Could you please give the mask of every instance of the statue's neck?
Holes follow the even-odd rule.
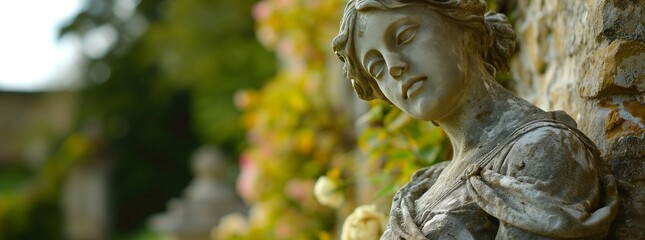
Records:
[[[529,115],[540,110],[534,107],[527,102],[511,94],[489,76],[483,76],[482,79],[471,79],[464,102],[451,114],[443,118],[436,121],[446,133],[452,142],[454,155],[452,160],[457,160],[462,158],[474,150],[480,149],[486,151],[487,147],[487,143],[495,143],[500,136],[508,135],[513,129],[519,123]]]

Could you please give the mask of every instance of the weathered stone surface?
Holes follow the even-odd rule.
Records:
[[[645,0],[608,0],[606,1],[597,1],[600,2],[604,2],[602,8],[602,18],[603,22],[602,27],[602,36],[608,40],[626,39],[645,42],[645,21],[643,17],[645,14]]]
[[[616,218],[615,223],[612,227],[613,239],[642,239],[645,237],[643,231],[643,220],[645,217],[645,191],[642,186],[645,186],[645,159],[645,147],[645,139],[632,136],[628,136],[617,139],[612,142],[611,155],[605,156],[611,167],[618,182],[618,190],[621,197],[621,204],[619,213]]]
[[[579,128],[597,144],[618,180],[619,193],[622,201],[618,217],[614,222],[611,239],[645,239],[645,232],[641,231],[645,223],[645,111],[645,12],[645,0],[561,1],[537,0],[533,1],[518,1],[518,17],[516,27],[520,49],[512,63],[512,73],[516,81],[513,86],[516,92],[546,110],[562,109],[574,116],[579,124]]]
[[[596,81],[582,81],[579,89],[581,97],[590,98],[596,98],[600,96],[606,96],[624,94],[633,95],[645,92],[645,68],[642,66],[645,61],[645,43],[633,41],[616,40],[611,42],[608,46],[601,46],[594,51],[594,56],[589,60],[592,67],[587,75]]]

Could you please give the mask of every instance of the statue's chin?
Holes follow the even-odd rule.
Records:
[[[432,121],[440,119],[444,117],[450,113],[442,113],[435,111],[434,112],[432,108],[422,108],[414,111],[408,112],[404,110],[404,112],[408,113],[410,115],[414,118],[418,120],[427,121]]]
[[[406,112],[416,119],[424,121],[434,121],[443,119],[450,115],[455,113],[463,101],[462,100],[462,95],[457,93],[450,98],[439,98],[443,100],[438,102],[438,99],[431,96],[423,96],[416,99],[416,104],[412,105],[409,109],[401,109]]]

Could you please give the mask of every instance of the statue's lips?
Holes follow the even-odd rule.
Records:
[[[404,99],[408,99],[409,96],[418,89],[420,88],[423,82],[421,82],[427,79],[427,77],[423,76],[418,76],[420,77],[415,77],[408,79],[405,83],[402,88],[402,95]]]

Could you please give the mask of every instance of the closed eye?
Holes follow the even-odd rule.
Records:
[[[398,32],[396,36],[396,40],[397,46],[400,46],[408,43],[414,39],[418,25],[407,25],[402,28],[402,30]]]
[[[375,57],[370,60],[367,66],[368,73],[375,79],[379,79],[382,75],[384,71],[385,66],[385,62],[383,58],[379,58]]]

